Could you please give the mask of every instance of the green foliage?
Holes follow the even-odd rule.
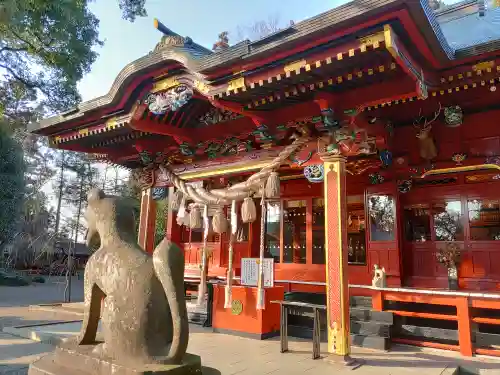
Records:
[[[80,99],[76,84],[90,69],[97,56],[93,48],[103,44],[98,37],[98,29],[99,21],[89,9],[90,0],[69,0],[61,1],[39,0],[3,0],[0,4],[0,69],[5,72],[4,82],[20,83],[23,89],[32,96],[31,104],[36,103],[51,111],[63,111],[77,104]],[[145,0],[119,0],[119,5],[125,19],[132,21],[138,16],[146,16]],[[3,112],[3,102],[0,106],[0,113]]]
[[[21,217],[21,213],[24,193],[24,181],[23,174],[25,169],[21,147],[13,140],[8,132],[0,124],[0,244],[10,240],[14,235],[19,221],[15,219]]]
[[[45,278],[41,276],[34,276],[31,281],[34,283],[45,283]]]
[[[61,111],[75,105],[80,99],[77,89],[77,82],[88,72],[97,55],[91,48],[102,43],[98,38],[98,19],[88,10],[88,1],[75,0],[59,1],[35,0],[4,0],[0,8],[0,67],[6,71],[7,81],[21,82],[47,109]]]
[[[64,186],[63,193],[63,199],[68,203],[77,209],[74,216],[67,223],[73,234],[73,237],[76,243],[80,235],[84,236],[85,229],[82,217],[84,208],[87,202],[87,197],[88,191],[98,185],[98,170],[92,165],[91,161],[86,154],[78,153],[67,153],[67,157],[65,166],[68,171],[68,179]]]
[[[145,4],[146,0],[119,0],[119,6],[123,13],[123,18],[132,22],[134,21],[136,17],[140,17],[147,16],[147,13],[145,9]]]
[[[46,225],[54,215],[47,210],[45,199],[39,190],[55,174],[52,165],[53,153],[46,146],[46,140],[26,133],[26,125],[48,114],[66,110],[76,105],[80,99],[76,84],[90,69],[97,56],[95,49],[103,44],[98,37],[99,21],[89,9],[90,0],[1,0],[0,5],[0,125],[4,127],[0,131],[0,246],[14,237],[30,238],[29,247],[33,246],[33,241],[38,241],[37,246],[44,247],[38,230],[47,231]],[[84,170],[72,169],[73,180],[65,191],[68,201],[81,207],[80,186],[84,186],[85,193],[93,177],[88,166],[89,173],[83,178]],[[125,20],[134,21],[136,16],[146,16],[145,0],[117,0]],[[78,217],[75,224],[77,233],[80,226]],[[23,193],[26,201],[23,215]]]
[[[0,286],[25,286],[29,285],[29,282],[24,278],[16,275],[12,275],[2,272],[0,272]]]

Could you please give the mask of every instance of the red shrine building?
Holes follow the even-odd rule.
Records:
[[[127,65],[119,74],[108,93],[33,126],[32,132],[48,137],[53,148],[89,153],[106,162],[120,165],[134,172],[143,186],[139,238],[140,245],[150,253],[154,248],[155,203],[164,198],[173,202],[182,196],[182,208],[168,210],[166,235],[185,249],[185,281],[203,285],[206,279],[221,281],[213,286],[212,327],[222,332],[253,334],[261,338],[280,330],[280,307],[273,300],[292,300],[326,305],[327,317],[321,325],[332,353],[347,355],[351,344],[388,348],[391,342],[454,350],[468,356],[475,354],[500,355],[500,90],[500,10],[496,1],[467,0],[434,10],[434,1],[420,0],[356,0],[255,41],[245,41],[229,47],[223,37],[213,52],[155,22],[163,37],[151,53]],[[243,286],[241,263],[244,258],[259,259],[259,286]],[[312,332],[306,313],[289,316],[289,333],[307,337]],[[237,190],[265,177],[273,178],[278,192],[271,197],[263,189]],[[272,259],[272,286],[263,286],[261,260]],[[233,222],[227,232],[213,230],[216,222]],[[200,214],[214,222],[199,224]],[[230,305],[224,295],[230,283]]]

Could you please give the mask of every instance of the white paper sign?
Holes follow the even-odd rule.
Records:
[[[242,258],[241,263],[241,285],[252,286],[258,286],[259,260],[259,258]],[[274,258],[265,258],[263,262],[264,280],[264,287],[274,287]]]

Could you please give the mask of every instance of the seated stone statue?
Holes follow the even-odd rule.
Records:
[[[95,189],[90,192],[88,198],[88,207],[85,214],[89,230],[87,237],[88,244],[98,235],[100,240],[100,247],[90,258],[85,269],[84,292],[84,317],[81,332],[78,338],[78,345],[90,345],[95,343],[102,302],[104,303],[101,322],[104,342],[94,347],[93,353],[103,358],[108,358],[123,364],[180,364],[187,351],[189,330],[187,313],[184,295],[184,256],[180,248],[164,239],[155,250],[152,256],[141,249],[137,244],[135,236],[135,222],[132,207],[124,198],[105,196],[102,191]]]
[[[381,288],[385,288],[386,286],[386,277],[385,268],[380,268],[376,263],[374,266],[374,276],[372,280],[372,286],[374,287]]]

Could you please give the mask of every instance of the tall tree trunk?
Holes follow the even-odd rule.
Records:
[[[106,165],[104,173],[104,175],[102,187],[103,192],[106,192],[107,174],[108,171],[109,165]]]
[[[59,193],[57,207],[56,214],[55,231],[56,235],[58,234],[59,230],[60,223],[61,209],[62,200],[63,196],[64,178],[64,171],[65,155],[65,151],[63,151],[62,154],[62,158],[60,171],[60,175],[59,188],[58,186]]]
[[[78,241],[79,228],[79,224],[81,215],[82,202],[84,198],[84,192],[85,172],[80,175],[80,185],[78,206],[77,213],[76,223],[74,235],[73,245],[70,244],[68,255],[68,261],[67,265],[68,269],[67,274],[70,277],[67,277],[68,302],[71,302],[71,290],[73,271],[74,266],[73,262],[74,262],[73,256],[76,245]],[[86,167],[84,164],[83,168],[85,169]]]
[[[79,224],[81,215],[82,202],[84,199],[84,195],[83,197],[84,191],[84,181],[85,175],[80,176],[80,184],[79,199],[77,212],[76,225],[74,241],[75,245],[78,241]]]
[[[117,195],[118,195],[118,176],[119,172],[118,168],[115,167],[115,179],[114,194]]]

